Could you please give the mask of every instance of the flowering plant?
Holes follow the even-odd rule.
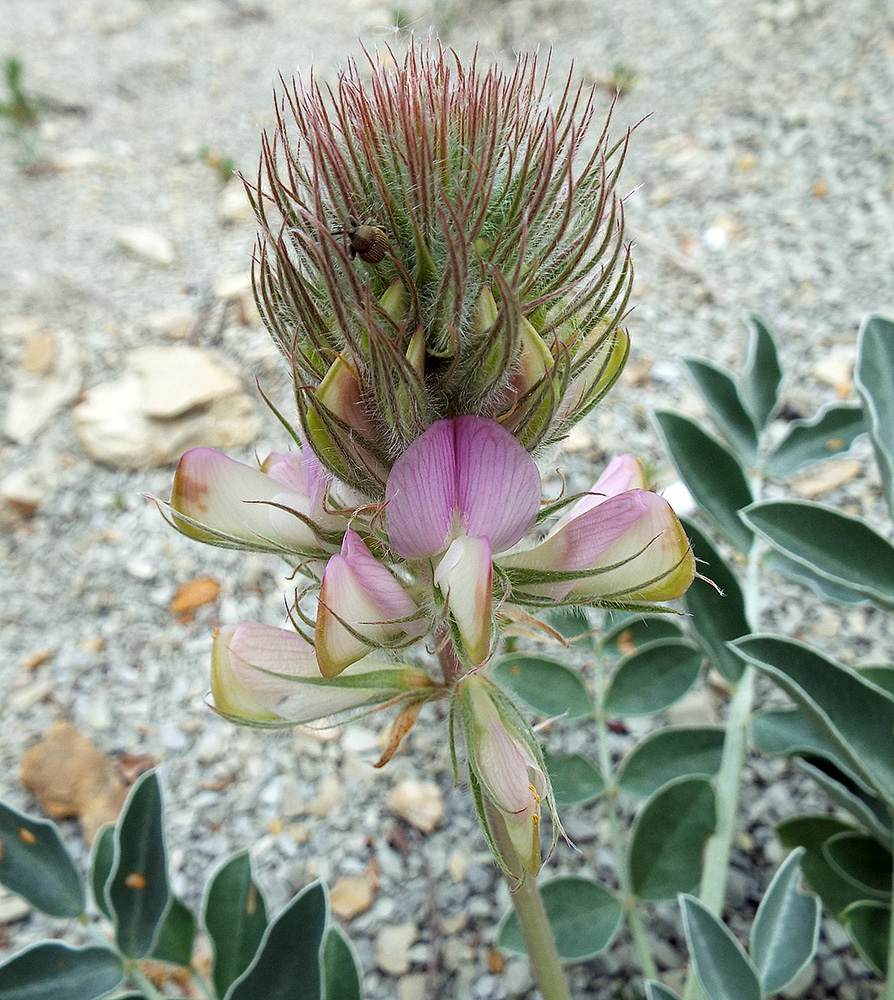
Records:
[[[390,705],[401,709],[380,766],[390,758],[428,700],[449,699],[453,764],[467,776],[485,837],[516,891],[541,868],[540,822],[543,805],[554,817],[552,844],[560,830],[548,771],[531,725],[491,673],[494,657],[513,624],[558,636],[538,615],[551,606],[580,606],[655,612],[687,590],[696,568],[688,540],[668,502],[648,489],[641,464],[630,455],[617,456],[590,490],[544,504],[537,460],[601,400],[623,369],[629,344],[623,321],[632,273],[616,182],[630,135],[611,145],[606,124],[582,167],[575,162],[596,113],[594,92],[567,82],[557,106],[550,106],[534,60],[521,60],[511,76],[466,66],[444,52],[411,48],[400,66],[371,57],[369,83],[352,65],[331,91],[295,82],[284,94],[251,194],[263,231],[254,269],[258,306],[293,376],[297,427],[276,411],[296,446],[252,468],[205,447],[185,453],[175,475],[168,517],[177,530],[202,542],[283,555],[308,582],[289,604],[290,628],[241,622],[218,630],[211,655],[215,711],[236,723],[269,727],[351,716]],[[440,661],[439,677],[419,664],[424,645]],[[533,958],[542,982],[556,959]]]

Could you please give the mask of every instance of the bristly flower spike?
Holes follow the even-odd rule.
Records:
[[[547,100],[548,61],[541,74],[535,57],[521,57],[510,74],[469,64],[434,43],[411,47],[399,62],[391,50],[367,55],[368,66],[350,63],[334,88],[322,89],[315,81],[284,83],[274,130],[264,139],[261,167],[249,192],[263,229],[253,274],[261,314],[292,368],[303,436],[332,474],[365,496],[381,500],[391,466],[413,441],[436,421],[467,413],[498,421],[532,454],[557,440],[609,390],[627,359],[628,339],[622,326],[633,277],[623,226],[623,204],[615,189],[630,133],[612,143],[606,122],[583,165],[575,165],[597,114],[596,91],[567,81],[555,106]]]

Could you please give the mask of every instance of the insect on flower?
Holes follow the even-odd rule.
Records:
[[[333,231],[333,235],[347,234],[351,260],[358,256],[367,263],[376,264],[382,261],[390,248],[386,233],[381,227],[369,224],[359,224],[353,216],[348,216],[343,226]]]

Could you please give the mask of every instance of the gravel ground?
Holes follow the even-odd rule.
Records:
[[[591,422],[569,462],[574,482],[591,480],[606,452],[636,450],[671,479],[647,411],[661,405],[699,411],[678,359],[693,352],[736,367],[745,349],[744,312],[760,311],[778,333],[792,403],[804,412],[847,394],[857,326],[865,311],[894,312],[894,153],[894,21],[881,0],[677,1],[512,0],[342,3],[330,12],[305,0],[4,0],[0,5],[0,53],[22,59],[26,87],[53,102],[27,135],[0,134],[0,393],[11,394],[23,366],[23,329],[72,335],[82,390],[116,377],[134,348],[170,342],[153,314],[177,309],[195,318],[187,342],[219,352],[250,392],[256,375],[274,392],[283,385],[264,331],[221,302],[220,280],[247,272],[255,230],[249,222],[221,218],[222,183],[214,158],[253,171],[277,73],[313,70],[325,81],[364,43],[402,45],[397,19],[424,35],[430,28],[462,54],[510,66],[513,53],[551,44],[557,82],[570,67],[593,81],[631,70],[637,77],[615,112],[621,127],[651,115],[636,131],[627,172],[629,225],[637,244],[630,373]],[[28,473],[37,481],[38,512],[0,535],[1,792],[17,806],[36,808],[16,778],[23,751],[57,718],[68,718],[108,753],[146,753],[162,765],[176,889],[195,902],[212,866],[230,851],[252,844],[274,906],[311,878],[361,874],[373,859],[382,873],[373,907],[347,925],[362,958],[369,997],[421,998],[429,966],[440,998],[533,997],[525,965],[512,958],[498,975],[486,965],[498,916],[508,901],[476,828],[469,796],[454,790],[440,725],[424,715],[404,753],[381,772],[372,769],[379,738],[375,717],[331,739],[305,733],[276,737],[232,729],[203,706],[210,629],[219,621],[281,621],[283,574],[273,560],[202,548],[169,531],[140,493],[167,496],[172,467],[126,471],[89,460],[75,436],[70,401],[29,440],[0,440],[0,477]],[[733,866],[730,898],[733,928],[744,929],[780,855],[767,826],[802,807],[824,808],[824,800],[777,761],[754,760],[742,806],[752,846]],[[778,580],[767,596],[767,625],[815,642],[849,662],[884,655],[885,620],[870,608],[833,611]],[[812,999],[869,1000],[877,991],[837,927],[826,925],[821,955],[797,994]],[[445,817],[434,833],[423,835],[386,812],[389,791],[405,778],[431,778],[444,790]],[[568,826],[582,853],[559,848],[552,867],[611,876],[602,815],[597,805],[569,813]],[[596,998],[636,995],[625,942],[574,972],[574,996]],[[383,926],[413,924],[412,971],[399,980],[374,968],[373,943]],[[221,598],[183,626],[166,609],[178,585],[204,573],[222,581]],[[877,475],[864,449],[860,473],[822,499],[872,513],[879,511]],[[147,227],[170,244],[169,264],[126,253],[117,234],[123,227]],[[660,965],[678,964],[679,931],[672,907],[657,907],[653,927],[663,939]],[[286,444],[272,420],[260,413],[259,455]],[[45,933],[46,925],[32,917],[7,929],[14,946]],[[585,748],[591,734],[569,724],[559,738],[567,749]],[[32,671],[22,663],[44,648],[54,655]],[[454,879],[459,851],[467,869]]]

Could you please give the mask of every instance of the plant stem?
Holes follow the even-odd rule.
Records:
[[[452,642],[448,637],[449,633],[447,625],[443,625],[435,634],[435,641],[440,647],[437,656],[445,682],[448,686],[453,684],[466,673],[466,668],[462,663],[456,653]]]
[[[706,849],[700,898],[714,915],[720,915],[725,895],[731,849],[735,831],[735,823],[744,762],[747,749],[747,731],[753,703],[755,671],[749,665],[744,671],[730,702],[721,765],[716,784],[718,816],[715,832]]]
[[[513,881],[511,897],[524,939],[530,963],[544,1000],[572,1000],[565,978],[560,959],[535,876],[529,874],[521,885]],[[523,868],[509,836],[501,814],[490,802],[486,801],[488,821],[504,861],[511,870],[522,873]]]
[[[606,789],[603,798],[609,823],[612,845],[619,885],[623,899],[625,918],[643,974],[648,978],[658,979],[659,975],[642,921],[636,909],[636,898],[631,890],[626,846],[620,827],[617,806],[617,787],[611,765],[608,730],[603,706],[606,683],[605,673],[600,669],[596,718],[598,757],[599,767]]]
[[[157,991],[152,983],[139,967],[135,960],[127,968],[127,975],[139,988],[149,1000],[164,1000],[161,994]]]

